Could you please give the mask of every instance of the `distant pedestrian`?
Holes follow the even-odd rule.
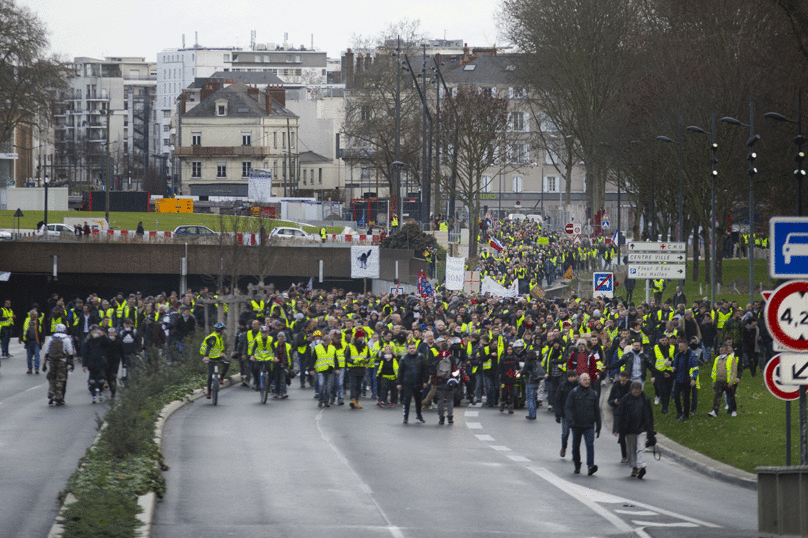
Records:
[[[562,425],[561,438],[561,444],[560,457],[565,458],[569,435],[569,421],[565,414],[566,404],[569,395],[577,386],[577,378],[574,371],[566,371],[566,379],[557,389],[555,395],[556,399],[554,403],[556,422]]]
[[[64,400],[68,370],[73,371],[74,366],[73,359],[75,353],[70,336],[66,334],[66,326],[60,323],[55,326],[55,333],[46,346],[44,355],[45,359],[42,370],[46,372],[50,363],[50,369],[46,375],[49,382],[48,397],[48,404],[64,405]]]
[[[411,400],[415,398],[416,421],[422,424],[425,422],[422,416],[422,408],[421,391],[428,386],[427,379],[427,366],[425,357],[417,351],[417,346],[416,342],[412,341],[408,343],[408,350],[399,363],[398,380],[397,388],[401,393],[401,398],[403,410],[403,423],[407,425],[409,415]]]
[[[139,221],[137,227],[136,232],[137,238],[142,239],[145,234],[144,226],[143,225],[142,221]]]

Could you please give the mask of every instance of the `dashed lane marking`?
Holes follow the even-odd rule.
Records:
[[[466,425],[468,429],[482,429],[482,424],[478,422],[467,422]]]

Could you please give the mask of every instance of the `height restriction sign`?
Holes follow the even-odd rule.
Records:
[[[808,351],[808,297],[808,281],[796,280],[784,283],[769,295],[765,293],[766,303],[764,313],[767,326],[772,337],[779,343],[789,349],[802,352]]]

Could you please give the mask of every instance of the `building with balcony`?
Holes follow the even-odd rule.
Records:
[[[107,57],[102,60],[78,56],[73,63],[73,75],[69,82],[69,89],[58,96],[53,121],[55,154],[54,171],[55,181],[68,184],[93,186],[105,184],[107,171],[122,181],[119,185],[112,184],[112,188],[136,188],[147,172],[149,156],[154,148],[154,140],[149,136],[156,82],[156,66],[141,57]]]
[[[277,86],[263,89],[243,84],[236,84],[224,87],[218,81],[205,82],[201,90],[199,103],[189,109],[185,93],[180,99],[178,122],[179,134],[175,154],[178,160],[183,194],[195,196],[223,196],[246,197],[248,193],[248,182],[253,170],[270,170],[273,184],[273,195],[284,195],[284,187],[291,191],[296,183],[299,168],[298,131],[298,117],[285,107],[285,91]]]

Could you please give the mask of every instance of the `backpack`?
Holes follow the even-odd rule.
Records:
[[[48,355],[50,360],[55,361],[61,360],[65,357],[64,350],[64,344],[62,338],[54,337],[51,342],[49,349]]]
[[[436,378],[445,380],[449,378],[451,374],[452,370],[452,364],[451,359],[449,355],[445,355],[440,358],[437,364],[436,373]]]

